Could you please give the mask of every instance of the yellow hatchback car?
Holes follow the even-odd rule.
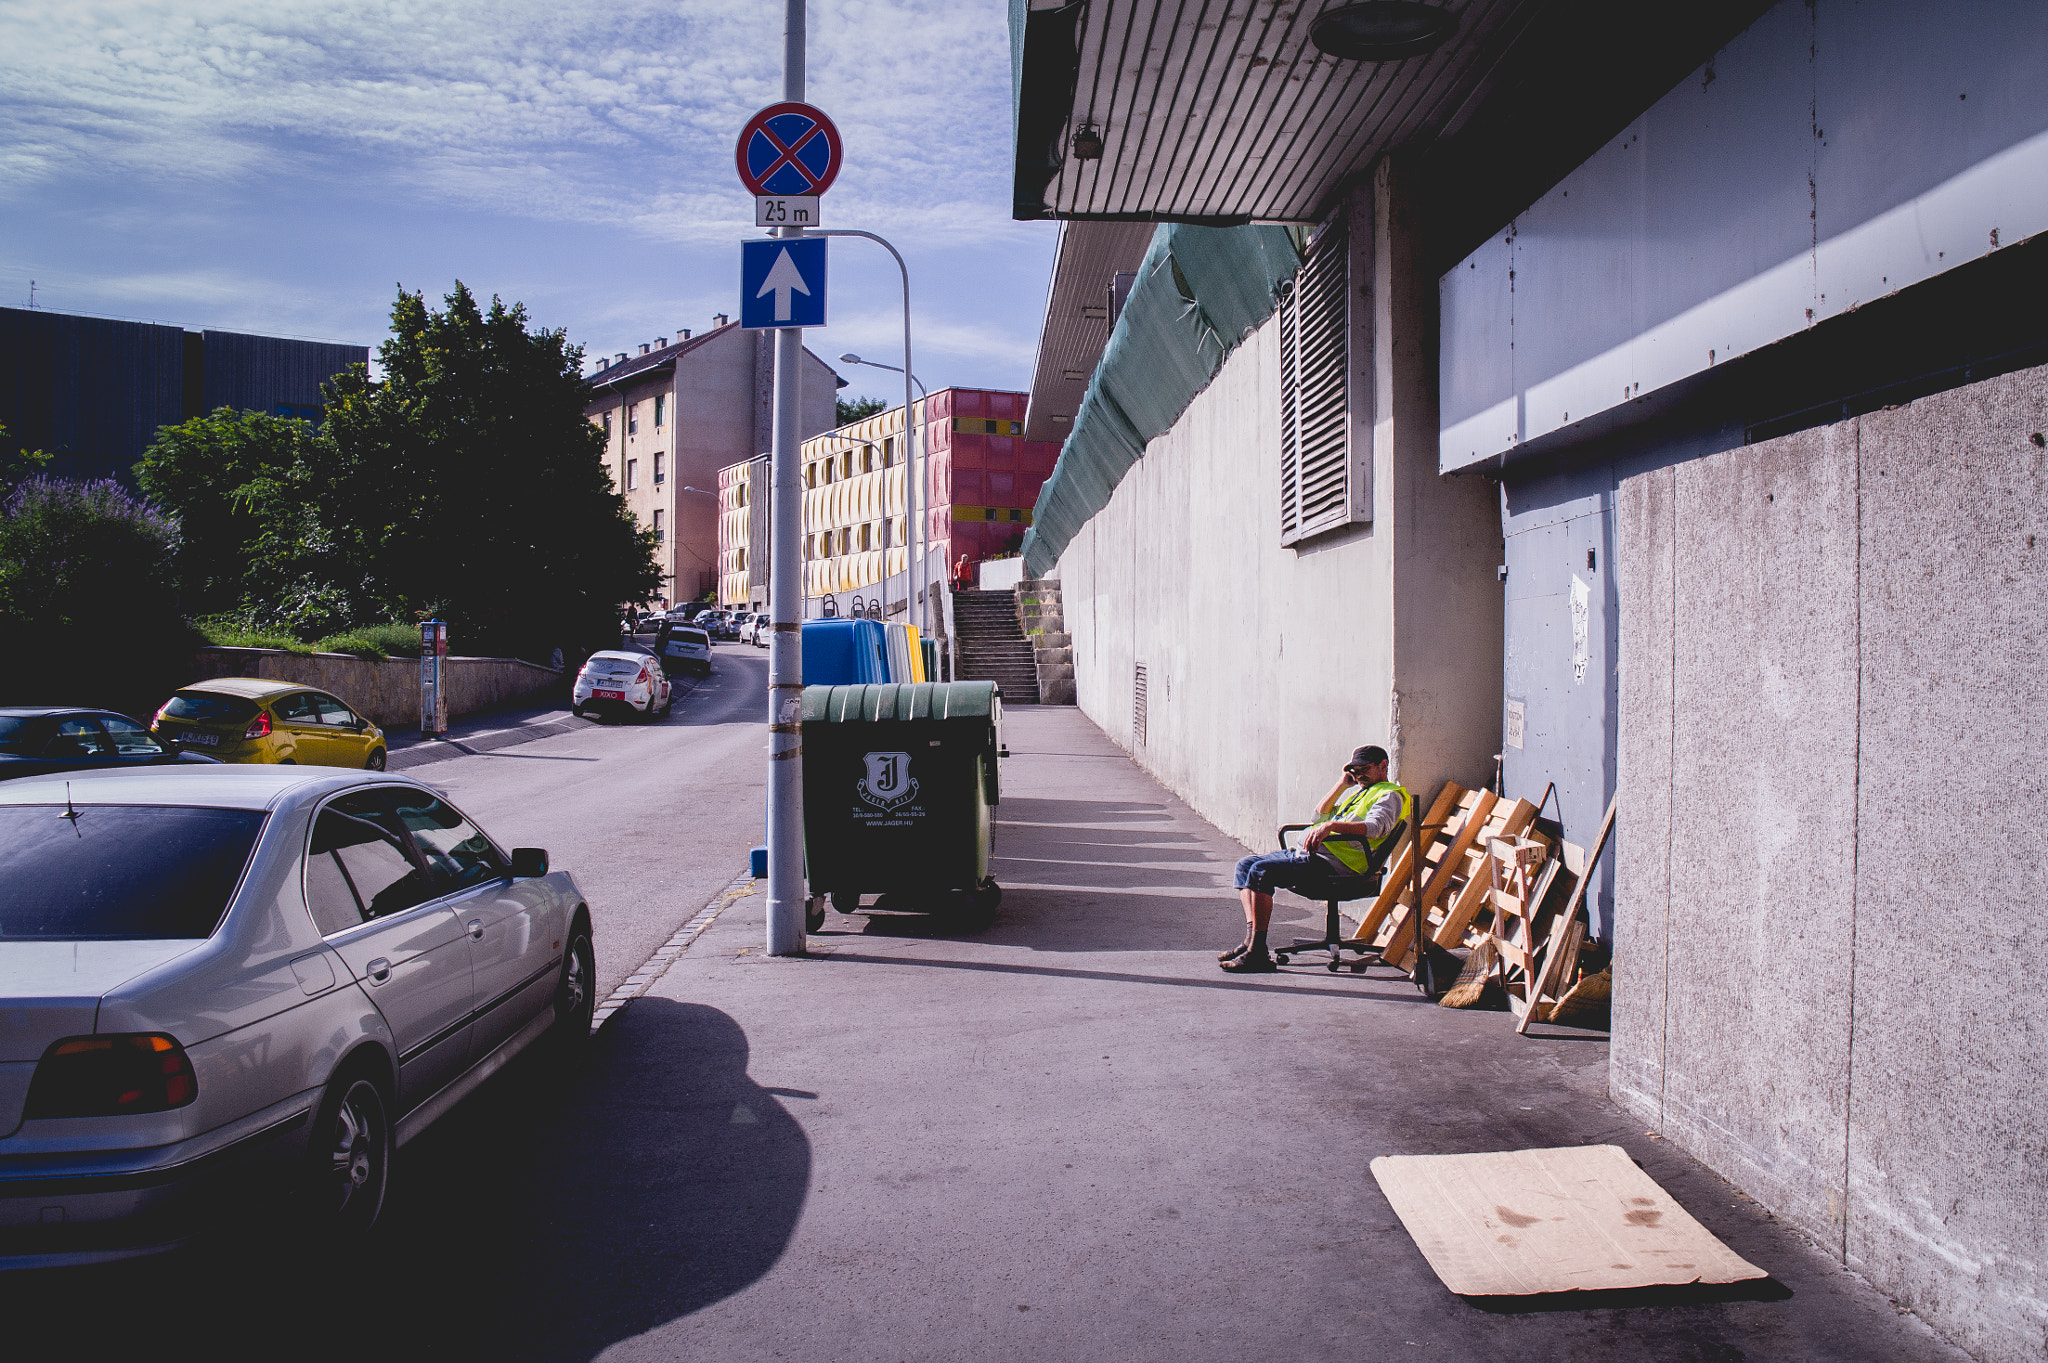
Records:
[[[227,677],[198,682],[180,690],[157,711],[151,727],[158,739],[229,762],[321,765],[373,770],[385,770],[388,749],[382,730],[334,696],[316,689],[271,679]]]

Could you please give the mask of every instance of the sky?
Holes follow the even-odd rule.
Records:
[[[438,300],[459,278],[478,294],[524,302],[534,325],[563,329],[595,359],[738,312],[738,242],[760,235],[732,153],[741,124],[780,95],[782,0],[70,0],[0,0],[0,305],[43,309],[368,345],[382,342],[398,285]],[[823,226],[867,228],[894,241],[911,269],[914,366],[926,385],[1027,389],[1056,238],[1053,224],[1010,221],[1010,63],[1004,0],[811,0],[807,98],[835,119],[847,158],[822,207]],[[837,363],[842,352],[901,363],[901,279],[881,247],[853,239],[832,242],[829,324],[805,340],[852,382],[843,395],[890,395],[897,376]]]

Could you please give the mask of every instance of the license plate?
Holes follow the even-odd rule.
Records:
[[[178,737],[175,741],[182,744],[186,744],[206,746],[217,746],[221,741],[219,735],[208,733],[192,732]]]
[[[625,698],[623,690],[598,689],[593,691],[593,699],[602,700],[623,701]]]

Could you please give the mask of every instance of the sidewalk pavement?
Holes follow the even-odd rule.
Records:
[[[996,864],[1006,896],[992,928],[956,936],[915,915],[833,913],[805,959],[764,957],[764,895],[742,893],[595,1041],[577,1142],[591,1156],[560,1176],[575,1217],[554,1223],[544,1257],[577,1265],[577,1300],[520,1341],[538,1356],[754,1359],[1913,1359],[1963,1357],[1685,1154],[1651,1137],[1607,1100],[1605,1035],[1557,1029],[1544,1038],[1515,1038],[1508,1013],[1435,1008],[1392,971],[1335,975],[1301,964],[1278,976],[1226,977],[1213,960],[1242,925],[1228,877],[1240,848],[1155,784],[1072,707],[1011,709]],[[1668,1289],[1564,1301],[1472,1302],[1440,1286],[1366,1168],[1376,1154],[1471,1152],[1606,1142],[1620,1144],[1700,1221],[1773,1279],[1735,1289]],[[1285,895],[1280,915],[1313,936],[1320,909]]]

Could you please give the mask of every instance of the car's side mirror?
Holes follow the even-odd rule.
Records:
[[[549,872],[549,854],[543,848],[513,848],[511,859],[513,877],[522,879],[543,877]]]

